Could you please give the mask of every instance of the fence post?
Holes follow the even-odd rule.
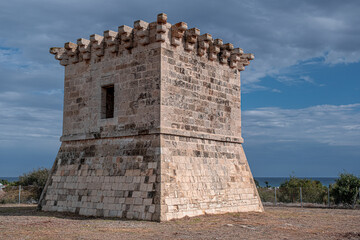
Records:
[[[354,191],[356,191],[354,199],[352,208],[355,209],[357,199],[357,195],[358,195],[357,189]]]
[[[300,187],[300,195],[301,209],[303,207],[302,198],[302,187]]]
[[[275,189],[275,207],[277,203],[277,198],[276,193],[277,189],[276,191],[277,187],[273,188]]]
[[[19,205],[21,202],[21,185],[19,185]]]
[[[328,206],[330,209],[330,184],[328,187]]]

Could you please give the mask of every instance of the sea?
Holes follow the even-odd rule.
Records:
[[[19,178],[17,177],[0,177],[0,180],[6,180],[10,182],[14,182],[19,180]]]
[[[289,179],[289,177],[254,177],[254,179],[256,179],[261,187],[265,187],[266,185],[265,181],[266,182],[267,181],[269,186],[274,187],[279,187],[281,184],[282,183]],[[331,184],[335,183],[337,177],[298,177],[301,179],[306,179],[317,180],[321,182],[324,186],[328,186]],[[8,180],[10,182],[18,181],[19,178],[17,177],[0,177],[0,179]]]
[[[253,177],[260,183],[258,184],[262,187],[265,187],[266,185],[265,181],[266,182],[267,181],[269,186],[274,187],[279,187],[281,184],[282,183],[291,178],[287,177]],[[298,177],[296,178],[303,179],[307,179],[320,181],[324,186],[328,186],[331,184],[335,183],[337,177]]]

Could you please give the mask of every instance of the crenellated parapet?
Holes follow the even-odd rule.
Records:
[[[64,48],[51,48],[50,53],[55,55],[55,59],[60,60],[60,64],[64,66],[81,62],[90,62],[92,58],[105,58],[108,56],[119,56],[125,51],[131,52],[133,48],[145,47],[150,44],[156,43],[165,44],[174,48],[182,48],[187,52],[195,54],[203,58],[208,58],[209,61],[216,61],[223,65],[227,65],[232,68],[242,71],[254,58],[254,54],[245,54],[241,48],[234,48],[233,44],[229,43],[224,44],[222,39],[214,39],[209,33],[201,34],[199,29],[195,28],[188,29],[188,25],[184,22],[180,22],[173,25],[167,22],[167,15],[163,13],[158,14],[156,22],[148,23],[142,20],[134,21],[134,28],[124,25],[120,26],[117,31],[107,30],[101,35],[94,34],[90,36],[90,40],[82,38],[78,39],[76,44],[71,42],[65,43]]]

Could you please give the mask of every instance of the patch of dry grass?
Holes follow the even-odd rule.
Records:
[[[208,215],[165,222],[161,223],[153,222],[81,217],[73,214],[41,212],[36,211],[36,205],[1,205],[0,210],[0,239],[4,240],[9,239],[125,239],[360,239],[360,210],[300,208],[272,207],[266,207],[264,213],[237,213],[218,215]]]
[[[19,199],[19,187],[17,186],[9,186],[4,189],[4,193],[0,195],[0,204],[9,203],[18,203]],[[21,203],[25,203],[29,201],[32,201],[37,198],[37,187],[27,186],[26,187],[22,187],[21,192]]]

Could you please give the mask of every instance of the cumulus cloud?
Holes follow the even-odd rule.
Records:
[[[216,38],[223,38],[225,42],[231,42],[249,52],[255,53],[256,59],[244,74],[244,87],[255,90],[259,88],[253,85],[261,85],[260,80],[266,76],[276,76],[287,68],[307,60],[317,58],[324,64],[354,63],[360,61],[360,51],[358,44],[360,37],[360,29],[356,27],[360,24],[360,17],[358,13],[360,8],[360,1],[348,1],[340,4],[336,1],[313,1],[309,0],[288,2],[277,0],[271,2],[260,0],[248,2],[238,1],[184,1],[180,4],[175,4],[171,1],[158,0],[154,1],[120,1],[110,0],[100,6],[99,2],[79,0],[74,3],[70,1],[51,1],[38,0],[33,1],[17,0],[13,1],[1,1],[0,6],[0,46],[20,48],[24,58],[47,65],[51,58],[47,52],[48,48],[56,45],[60,46],[67,41],[74,41],[80,37],[88,38],[89,34],[96,33],[100,34],[107,29],[116,30],[118,25],[126,24],[131,26],[133,21],[141,18],[147,21],[154,21],[158,12],[167,12],[169,16],[169,21],[173,23],[180,21],[188,22],[190,27],[199,27],[202,33],[209,32]],[[54,61],[51,67],[56,66]]]
[[[290,142],[297,142],[320,143],[332,146],[360,146],[360,102],[359,104],[339,105],[321,105],[299,109],[285,109],[273,107],[263,108],[259,108],[251,110],[243,111],[243,132],[244,138],[257,143]]]

